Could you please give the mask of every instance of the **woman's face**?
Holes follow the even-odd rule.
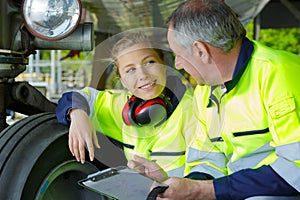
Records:
[[[166,82],[166,67],[164,61],[160,58],[158,54],[154,49],[146,48],[141,44],[137,44],[121,52],[119,56],[116,61],[121,79],[123,85],[134,95],[142,99],[146,100],[154,98],[160,95],[164,89]]]

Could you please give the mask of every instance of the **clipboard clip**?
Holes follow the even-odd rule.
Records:
[[[107,169],[106,169],[102,171],[94,173],[89,175],[85,181],[88,180],[95,182],[99,181],[99,180],[107,178],[113,176],[120,173],[117,171],[120,169],[114,168],[109,168]]]

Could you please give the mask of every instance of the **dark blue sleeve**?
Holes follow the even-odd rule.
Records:
[[[216,197],[217,200],[227,200],[244,199],[249,197],[258,196],[288,196],[299,195],[299,193],[284,180],[269,166],[263,166],[257,169],[245,169],[237,172],[225,177],[214,179],[213,181]]]
[[[71,108],[80,108],[84,110],[89,114],[90,112],[89,108],[88,103],[86,100],[80,93],[76,92],[65,92],[59,100],[56,109],[56,116],[59,123],[68,124],[70,123],[70,118],[68,117],[68,113]]]
[[[194,180],[210,180],[214,179],[214,177],[208,174],[201,172],[193,172],[184,177],[186,178]]]

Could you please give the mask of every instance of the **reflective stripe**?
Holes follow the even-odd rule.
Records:
[[[270,164],[270,165],[276,172],[278,174],[287,182],[299,192],[300,192],[300,171],[299,167],[296,166],[295,163],[292,162],[281,157],[279,157],[276,161]]]
[[[185,155],[185,151],[180,151],[182,152],[152,152],[151,151],[150,156],[178,156]]]
[[[240,132],[235,132],[234,131],[233,136],[237,137],[242,136],[244,136],[258,134],[264,134],[269,132],[269,128],[265,128],[267,129],[257,130],[250,131]]]
[[[276,147],[276,151],[277,155],[285,158],[289,160],[295,161],[296,160],[300,160],[300,142],[295,142],[297,143],[294,143],[283,145]]]
[[[185,167],[183,166],[169,171],[167,173],[169,177],[183,177]]]
[[[125,147],[130,149],[134,149],[134,145],[126,144],[124,143],[120,143]]]
[[[217,137],[215,138],[211,138],[210,141],[213,142],[223,142],[224,141],[222,137]]]
[[[108,136],[107,137],[113,144],[122,149],[125,147],[125,148],[134,149],[134,145],[124,143],[117,140]]]
[[[214,168],[206,164],[201,164],[196,166],[191,169],[190,173],[195,172],[203,172],[212,176],[215,178],[219,178],[224,176],[227,174],[225,174],[221,171]]]
[[[267,143],[255,151],[242,158],[238,159],[237,161],[231,162],[228,163],[228,168],[233,172],[234,172],[247,168],[253,168],[258,165],[261,161],[271,154],[274,153],[274,147],[271,147],[269,143]]]
[[[211,152],[201,151],[197,149],[189,147],[189,153],[187,156],[187,162],[193,162],[197,161],[206,162],[210,163],[220,168],[225,168],[226,166],[226,162],[227,158],[226,157],[223,153],[217,152]]]

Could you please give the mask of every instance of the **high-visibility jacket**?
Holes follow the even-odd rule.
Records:
[[[186,150],[185,137],[193,131],[195,126],[195,121],[192,115],[192,100],[193,90],[190,88],[184,89],[184,94],[182,93],[177,106],[167,120],[157,127],[145,126],[140,127],[127,125],[123,122],[122,115],[123,108],[128,99],[131,95],[128,91],[122,90],[121,91],[107,90],[100,91],[87,87],[82,90],[69,93],[65,93],[59,101],[57,109],[57,117],[60,122],[67,123],[68,119],[66,114],[70,108],[82,108],[88,113],[96,130],[115,140],[118,144],[122,146],[127,160],[132,159],[134,154],[144,157],[151,160],[155,160],[170,176],[177,176],[182,177],[184,172],[185,162],[185,152]],[[179,87],[175,85],[177,89],[183,86]]]
[[[300,57],[287,52],[271,49],[255,41],[250,41],[244,37],[241,50],[232,80],[221,86],[197,86],[194,93],[196,117],[199,123],[194,138],[190,143],[187,160],[192,172],[197,171],[207,173],[215,177],[214,184],[217,199],[244,199],[249,196],[266,195],[294,195],[300,192]]]

